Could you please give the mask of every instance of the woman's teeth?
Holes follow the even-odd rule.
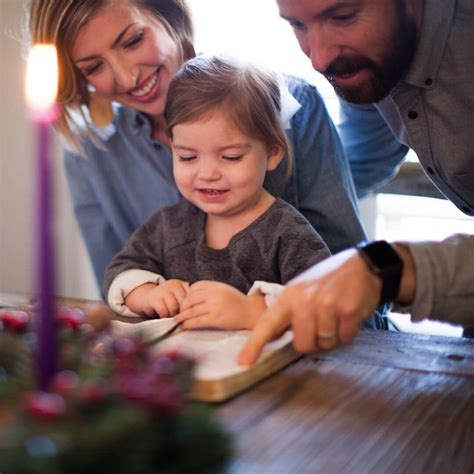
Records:
[[[145,96],[150,93],[150,92],[157,82],[157,74],[155,74],[142,88],[133,90],[134,91],[130,91],[130,94],[136,97],[141,97]]]

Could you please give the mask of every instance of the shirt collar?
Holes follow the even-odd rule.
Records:
[[[409,69],[405,75],[402,81],[422,88],[429,89],[435,85],[436,79],[447,40],[450,32],[454,14],[455,4],[455,0],[424,0],[423,11],[423,17],[419,41],[416,49],[414,58]]]
[[[301,104],[294,96],[290,91],[286,82],[284,76],[279,74],[277,77],[278,82],[280,91],[280,117],[286,131],[292,128],[291,121],[293,117],[301,107]]]
[[[141,134],[150,135],[151,133],[151,124],[149,119],[143,113],[131,108],[127,108],[132,117],[131,124],[133,132],[137,134]]]

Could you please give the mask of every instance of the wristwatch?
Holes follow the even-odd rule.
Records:
[[[399,293],[403,267],[403,260],[388,242],[384,241],[375,241],[370,243],[358,244],[357,249],[359,254],[366,264],[372,273],[380,277],[382,281],[382,287],[381,296],[379,304],[383,304],[392,301],[397,297]]]

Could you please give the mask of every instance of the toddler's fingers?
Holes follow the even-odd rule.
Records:
[[[181,305],[187,296],[188,292],[186,287],[184,286],[179,286],[175,288],[173,292],[176,299],[179,305]]]
[[[193,285],[190,289],[188,293],[185,297],[180,303],[180,310],[183,311],[199,304],[203,304],[206,300],[205,293],[195,290]]]
[[[178,313],[174,318],[177,323],[181,323],[187,320],[208,314],[207,313],[206,305],[200,304],[199,305],[193,306],[185,310]]]
[[[160,318],[164,318],[169,317],[168,314],[168,309],[164,301],[164,297],[160,297],[153,300],[152,305],[154,311]]]
[[[209,315],[202,315],[187,320],[182,323],[181,326],[184,329],[197,329],[204,328],[215,327],[215,324],[213,324],[212,319]]]
[[[179,303],[174,293],[167,293],[164,297],[164,302],[166,306],[168,314],[164,317],[171,317],[175,315],[179,312]]]

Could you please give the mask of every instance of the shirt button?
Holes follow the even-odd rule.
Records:
[[[428,86],[432,85],[433,81],[433,79],[431,78],[427,78],[425,81],[425,85]]]
[[[410,110],[407,115],[408,115],[408,118],[412,120],[416,119],[418,117],[418,113],[416,111],[412,110]]]
[[[427,167],[427,172],[432,175],[434,174],[434,170],[430,167]]]

